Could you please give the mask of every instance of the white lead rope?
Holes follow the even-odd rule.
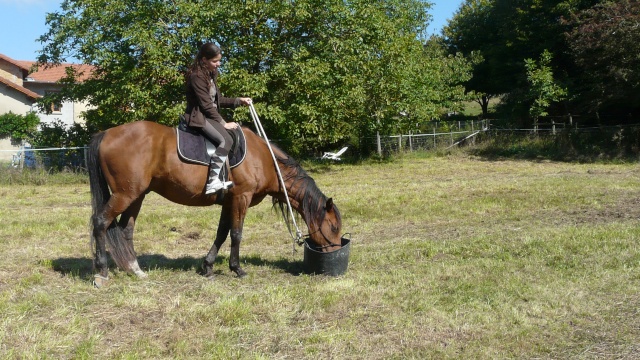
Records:
[[[264,130],[260,121],[257,113],[252,102],[249,105],[251,116],[256,126],[257,131],[259,136],[263,137],[271,154],[277,173],[279,179],[282,185],[290,215],[290,217],[295,227],[296,231],[296,236],[294,237],[292,233],[288,223],[287,224],[288,229],[290,234],[293,238],[294,242],[293,248],[295,253],[295,246],[296,244],[300,245],[300,240],[302,237],[302,233],[298,227],[291,207],[286,187],[275,156],[269,141]]]

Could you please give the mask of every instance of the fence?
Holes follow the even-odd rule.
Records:
[[[377,144],[378,154],[385,155],[407,151],[412,151],[446,149],[466,141],[473,142],[477,134],[489,131],[494,134],[499,132],[528,133],[540,136],[554,136],[563,131],[580,132],[580,133],[593,132],[613,133],[622,129],[633,128],[640,131],[640,124],[611,126],[590,126],[582,122],[583,126],[579,126],[576,117],[569,116],[562,119],[555,119],[548,117],[538,123],[536,127],[528,129],[518,128],[503,128],[496,126],[497,120],[441,121],[434,122],[429,132],[423,131],[415,134],[411,133],[399,135],[383,136],[364,140]],[[79,170],[86,169],[86,155],[87,147],[74,147],[70,148],[51,148],[37,149],[25,148],[13,154],[12,167],[19,168],[41,168],[62,170],[66,169]]]
[[[471,120],[469,121],[441,121],[435,122],[433,127],[429,133],[424,132],[417,134],[410,133],[403,135],[379,136],[376,140],[379,156],[396,152],[426,150],[432,150],[451,147],[458,143],[468,140],[473,141],[473,136],[482,131],[488,130],[490,125],[490,120]]]
[[[28,147],[24,147],[14,154],[13,154],[10,166],[14,168],[40,168],[60,170],[68,169],[73,170],[86,169],[86,153],[87,147],[53,148],[40,148],[36,149]]]
[[[489,126],[489,120],[471,120],[469,121],[442,121],[434,122],[430,132],[426,133],[388,136],[380,136],[376,140],[380,154],[387,154],[404,151],[430,150],[449,147],[464,139],[481,131],[487,130]],[[15,168],[41,168],[59,170],[69,169],[74,170],[86,169],[86,147],[54,148],[41,148],[37,149],[25,147],[13,154],[11,166]]]
[[[485,132],[491,136],[499,134],[526,134],[537,137],[547,137],[556,138],[562,134],[571,134],[572,141],[591,142],[591,148],[607,148],[616,149],[620,152],[635,153],[640,152],[640,124],[631,120],[627,123],[616,125],[599,125],[591,119],[589,120],[582,118],[580,122],[576,121],[577,116],[568,115],[563,117],[546,117],[530,128],[513,128],[508,126],[502,127],[497,119],[463,123],[461,122],[449,127],[449,131],[443,131],[435,128],[429,133],[386,136],[371,140],[377,142],[379,154],[388,154],[408,151],[446,149],[465,141],[474,142],[475,136],[481,132]]]

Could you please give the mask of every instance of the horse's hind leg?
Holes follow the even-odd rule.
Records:
[[[98,214],[92,216],[92,225],[93,229],[92,236],[92,242],[94,254],[94,260],[93,264],[95,273],[94,277],[94,285],[99,288],[106,284],[108,280],[108,259],[106,249],[106,230],[111,222],[105,219],[104,214],[104,210]]]
[[[94,280],[94,285],[99,288],[108,282],[108,260],[106,246],[109,237],[113,237],[114,233],[118,233],[117,227],[114,221],[128,205],[128,201],[125,206],[119,196],[111,196],[107,202],[92,216],[92,240],[94,255],[94,260],[93,264],[95,273]]]
[[[130,205],[122,214],[118,223],[123,232],[124,238],[123,240],[126,242],[126,247],[128,247],[133,255],[129,262],[129,267],[127,270],[132,272],[137,276],[141,278],[147,277],[147,274],[140,268],[134,249],[133,240],[135,223],[143,202],[145,195],[143,194]]]
[[[120,224],[114,223],[117,217],[126,211],[133,202],[129,197],[113,194],[97,213],[92,218],[92,223],[93,227],[92,238],[95,243],[94,266],[96,272],[94,284],[99,287],[105,284],[108,280],[108,264],[106,248],[107,240],[111,246],[111,256],[120,268],[131,271],[129,264],[133,261],[137,264],[132,247],[128,247],[124,239],[125,235]],[[136,209],[139,211],[141,200]],[[130,227],[131,233],[134,227]],[[131,217],[135,220],[135,216]]]

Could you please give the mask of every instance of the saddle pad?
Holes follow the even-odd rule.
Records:
[[[207,152],[206,138],[202,135],[194,132],[186,131],[176,128],[177,146],[179,157],[183,160],[189,162],[208,166],[210,162],[210,157]],[[244,161],[246,154],[246,139],[241,128],[229,132],[234,141],[228,158],[230,167],[233,168],[239,165]]]

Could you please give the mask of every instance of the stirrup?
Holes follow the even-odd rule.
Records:
[[[216,192],[220,190],[225,190],[229,189],[233,186],[233,182],[229,181],[222,182],[217,176],[213,180],[206,184],[205,193],[206,195],[211,194]]]

